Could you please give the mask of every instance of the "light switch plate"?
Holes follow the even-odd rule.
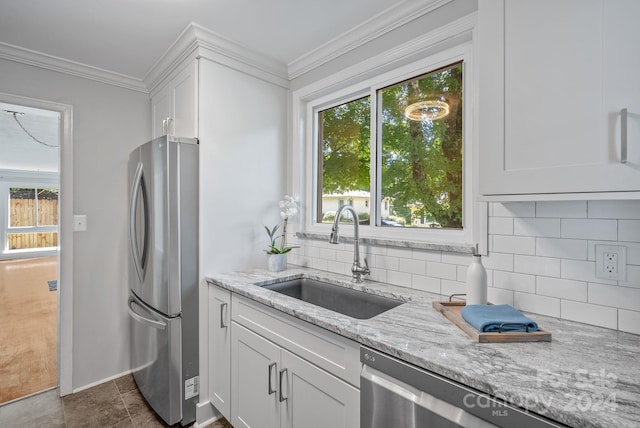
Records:
[[[611,280],[624,281],[626,280],[626,247],[624,246],[604,245],[596,244],[595,249],[596,260],[595,267],[595,274],[596,278]]]
[[[74,231],[86,231],[87,229],[87,216],[85,215],[74,215]]]

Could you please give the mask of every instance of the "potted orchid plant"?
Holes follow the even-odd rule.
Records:
[[[298,213],[298,198],[294,196],[285,195],[284,199],[279,202],[279,206],[281,209],[280,215],[283,221],[282,233],[278,236],[279,225],[277,224],[272,228],[264,226],[269,237],[269,244],[266,250],[268,261],[268,267],[270,271],[280,271],[284,270],[286,258],[286,254],[290,252],[293,248],[297,248],[297,246],[287,246],[287,229],[288,221],[295,217]]]

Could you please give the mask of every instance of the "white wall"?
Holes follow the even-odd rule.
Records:
[[[88,231],[74,233],[73,285],[74,289],[73,320],[73,388],[78,389],[130,369],[129,355],[128,316],[126,309],[128,271],[127,266],[128,251],[126,222],[128,201],[127,174],[127,161],[130,150],[150,138],[150,103],[147,95],[133,91],[5,60],[0,60],[0,92],[73,105],[73,135],[74,213],[88,215]]]

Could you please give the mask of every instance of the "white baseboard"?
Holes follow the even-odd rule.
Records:
[[[205,401],[207,402],[196,403],[196,421],[194,425],[195,428],[204,427],[208,426],[222,417],[222,416],[215,408],[210,401]]]
[[[72,392],[74,394],[93,387],[107,382],[121,377],[126,375],[132,373],[131,369],[126,371],[112,376],[83,386],[78,388],[73,389]]]

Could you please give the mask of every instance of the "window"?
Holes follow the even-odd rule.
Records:
[[[317,209],[316,222],[322,223],[333,217],[335,210],[344,204],[344,199],[357,210],[361,223],[378,227],[437,228],[463,230],[463,137],[463,62],[459,61],[430,72],[370,91],[370,95],[317,111],[317,182],[316,191]],[[366,202],[353,205],[353,200],[357,195]]]
[[[10,187],[9,192],[9,206],[6,250],[21,250],[41,248],[50,248],[58,246],[58,189],[53,189]]]

